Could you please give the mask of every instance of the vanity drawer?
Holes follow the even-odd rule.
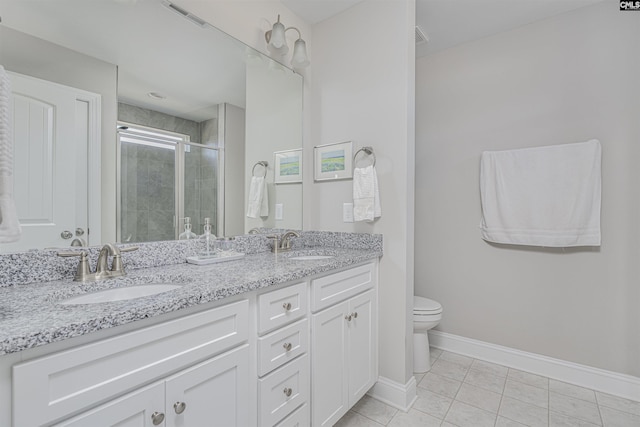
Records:
[[[262,334],[291,322],[307,315],[307,283],[304,282],[262,294],[258,296],[258,307],[259,311],[258,318],[258,332]]]
[[[258,339],[258,375],[263,376],[287,362],[308,351],[308,322],[306,318],[300,321],[285,327]]]
[[[373,262],[365,265],[353,268],[312,280],[311,285],[311,311],[316,312],[364,291],[373,287],[375,282],[375,267]]]
[[[238,345],[248,339],[248,300],[238,302],[162,323],[16,365],[13,367],[14,425],[19,426],[39,425],[48,423],[112,398]]]
[[[297,409],[291,414],[279,423],[276,427],[306,427],[310,425],[310,413],[309,404],[305,404]]]
[[[264,378],[258,380],[259,384],[259,426],[273,426],[302,404],[307,402],[309,398],[309,376],[308,355],[306,354],[289,363],[270,374]]]

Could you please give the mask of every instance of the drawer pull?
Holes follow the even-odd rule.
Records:
[[[285,311],[290,311],[292,307],[292,304],[289,302],[287,302],[283,304],[283,307]]]
[[[173,406],[176,413],[177,414],[179,415],[183,413],[186,408],[186,403],[184,402],[176,402]]]
[[[151,416],[152,421],[153,425],[159,425],[163,422],[165,417],[164,413],[158,412],[154,412]]]
[[[290,343],[285,343],[284,342],[283,347],[287,352],[291,350],[292,348],[292,344]]]
[[[288,397],[290,397],[292,393],[292,389],[290,388],[284,388],[283,393],[284,391],[284,394]]]

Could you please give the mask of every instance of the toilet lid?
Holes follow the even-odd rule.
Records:
[[[441,304],[433,300],[426,298],[418,296],[414,296],[414,312],[419,313],[432,313],[441,312],[442,308]]]

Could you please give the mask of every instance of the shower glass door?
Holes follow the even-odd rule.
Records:
[[[204,218],[210,218],[213,227],[212,232],[216,234],[217,215],[218,151],[215,147],[206,146],[189,141],[189,136],[157,129],[122,123],[118,123],[119,157],[118,213],[117,238],[120,242],[137,242],[175,240],[183,230],[184,218],[190,216],[194,234],[202,234],[203,230]]]

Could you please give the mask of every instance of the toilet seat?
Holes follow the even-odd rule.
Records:
[[[414,296],[414,302],[413,315],[434,315],[442,313],[443,309],[441,304],[436,301],[427,298],[416,296]]]

